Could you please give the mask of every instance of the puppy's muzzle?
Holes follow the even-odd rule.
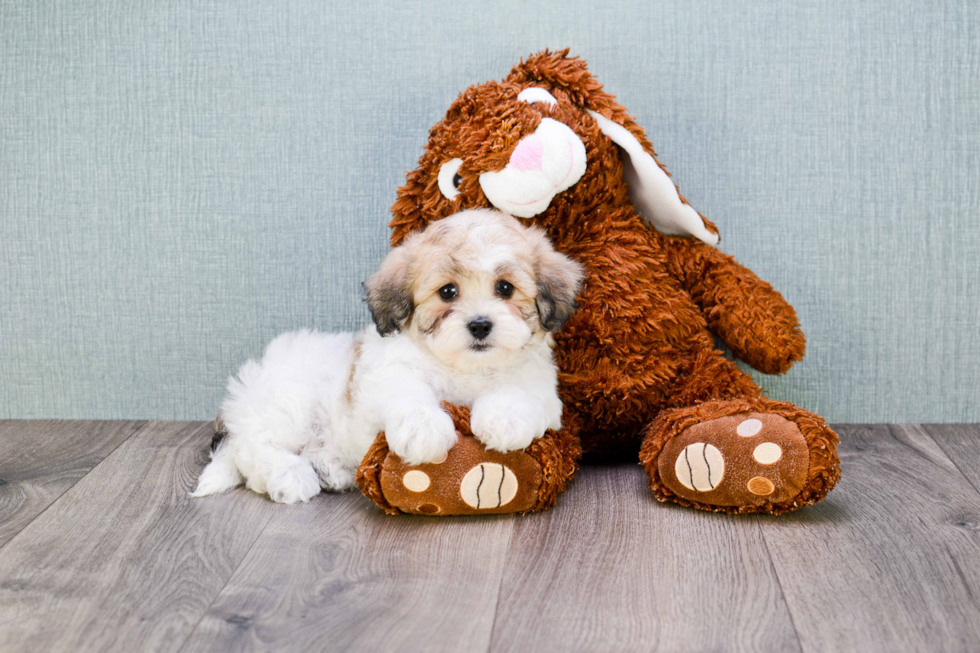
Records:
[[[493,322],[489,319],[485,317],[477,317],[467,323],[467,328],[471,335],[477,340],[481,341],[486,339],[492,331],[493,326]]]

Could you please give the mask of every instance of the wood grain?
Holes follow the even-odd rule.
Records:
[[[743,518],[702,512],[655,502],[639,465],[582,468],[573,486],[555,509],[517,522],[502,585],[491,650],[578,651],[795,651],[800,649],[758,525]]]
[[[980,496],[931,437],[920,426],[893,427],[840,427],[843,477],[836,490],[820,505],[779,518],[759,518],[804,651],[980,651]]]
[[[205,423],[150,423],[129,439],[0,550],[0,650],[9,653],[17,651],[176,651],[243,558],[278,506],[244,489],[205,499],[191,499],[187,495],[204,463],[210,425]]]
[[[0,548],[4,545],[138,429],[144,423],[136,421],[44,421],[0,420]]]
[[[243,489],[201,500],[186,497],[205,461],[210,424],[112,422],[0,422],[0,518],[0,626],[0,651],[254,651],[335,650],[738,651],[980,651],[980,427],[974,425],[841,427],[844,480],[822,504],[782,517],[716,515],[654,502],[638,465],[585,467],[555,510],[523,517],[456,518],[388,517],[359,495],[322,495],[305,505],[282,507]]]
[[[980,493],[980,424],[935,424],[921,426],[932,437],[948,456],[958,469]]]
[[[503,567],[515,517],[509,516],[445,518],[386,515],[359,494],[322,495],[312,502],[310,510],[285,509],[277,513],[240,568],[208,612],[183,651],[301,651],[305,650],[358,651],[484,651],[488,648]]]

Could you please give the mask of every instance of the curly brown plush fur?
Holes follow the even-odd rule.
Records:
[[[776,513],[818,501],[831,490],[840,474],[835,435],[819,417],[788,404],[763,399],[755,382],[714,347],[717,334],[737,357],[764,373],[783,373],[804,356],[805,342],[793,308],[772,287],[724,253],[694,238],[666,235],[649,226],[634,208],[624,176],[623,154],[586,110],[592,110],[626,128],[655,159],[655,151],[641,128],[588,71],[583,60],[546,51],[521,62],[504,80],[470,87],[452,104],[445,118],[432,128],[427,146],[415,170],[409,172],[392,209],[393,245],[428,224],[464,209],[491,206],[479,183],[479,174],[502,170],[519,141],[535,131],[544,116],[568,125],[584,143],[588,161],[584,176],[528,222],[545,228],[558,250],[583,263],[588,271],[579,308],[556,338],[560,385],[567,418],[560,439],[562,461],[554,459],[554,476],[560,479],[539,505],[548,507],[573,473],[580,451],[593,460],[641,453],[656,496],[707,509],[740,512],[761,510],[756,507],[720,506],[680,499],[662,486],[654,462],[665,441],[694,423],[741,412],[774,411],[795,422],[811,453],[807,485],[795,500],[761,508]],[[451,159],[461,158],[459,196],[448,200],[439,190],[437,178],[440,165]],[[516,100],[518,93],[531,86],[546,88],[558,101],[556,106],[534,105]],[[716,225],[704,219],[706,230],[717,235]]]

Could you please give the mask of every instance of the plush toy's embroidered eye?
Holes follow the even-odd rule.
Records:
[[[458,296],[458,292],[457,287],[451,283],[447,284],[439,289],[438,293],[441,299],[446,302],[451,302]]]
[[[517,99],[531,104],[542,103],[551,106],[557,105],[557,101],[547,90],[540,88],[533,87],[525,89],[518,94]]]
[[[438,185],[441,192],[447,199],[452,200],[456,198],[459,194],[458,188],[462,181],[459,171],[462,161],[460,158],[455,158],[441,165],[438,175]]]
[[[497,294],[501,297],[505,299],[510,298],[514,292],[514,288],[512,284],[505,280],[502,279],[497,282],[495,290]]]

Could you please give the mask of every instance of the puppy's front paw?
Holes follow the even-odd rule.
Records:
[[[475,403],[471,412],[471,428],[474,435],[489,449],[504,453],[524,449],[547,431],[548,420],[543,407],[534,398],[517,395],[497,395],[488,397],[482,397]]]
[[[416,465],[442,460],[457,441],[457,434],[451,417],[439,407],[421,406],[389,421],[385,434],[390,449],[409,465]]]
[[[300,502],[307,502],[322,491],[317,473],[307,461],[297,457],[295,460],[274,470],[267,480],[267,492],[272,500],[281,503],[290,504]]]
[[[319,477],[321,487],[326,490],[336,492],[345,492],[355,487],[355,474],[350,469],[335,461],[324,458],[316,459],[316,458],[311,461],[315,470]]]

